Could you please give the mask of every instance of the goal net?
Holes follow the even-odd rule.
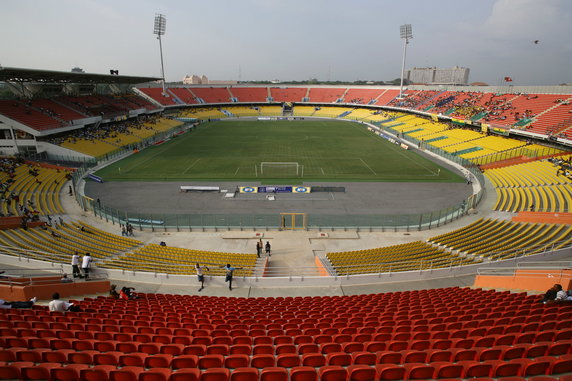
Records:
[[[303,165],[301,165],[297,162],[260,162],[258,174],[262,177],[286,178],[299,177],[303,177]]]

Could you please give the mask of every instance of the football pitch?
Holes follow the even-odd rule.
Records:
[[[406,150],[368,131],[365,126],[357,123],[338,121],[292,121],[229,120],[205,123],[188,132],[157,146],[152,146],[106,167],[95,173],[106,181],[226,181],[242,180],[259,181],[263,184],[300,184],[307,181],[344,181],[359,182],[368,181],[391,182],[462,182],[463,178],[410,150]]]

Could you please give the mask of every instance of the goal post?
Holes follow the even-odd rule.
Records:
[[[303,165],[301,165],[297,162],[261,162],[259,168],[259,172],[262,177],[280,177],[284,178],[295,177],[303,177]]]

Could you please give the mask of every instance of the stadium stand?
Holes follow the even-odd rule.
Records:
[[[309,95],[309,102],[326,103],[336,103],[341,100],[346,90],[342,88],[310,88]]]
[[[81,119],[86,117],[86,116],[62,104],[57,103],[56,99],[35,99],[31,101],[31,106],[57,118],[69,122],[77,119]]]
[[[430,245],[424,242],[419,241],[410,243],[380,248],[361,250],[346,252],[328,253],[327,257],[338,275],[343,275],[359,273],[376,273],[400,271],[413,271],[463,265],[475,263],[479,263],[480,260],[458,256],[439,248]]]
[[[533,210],[537,211],[558,212],[565,213],[570,212],[572,205],[571,179],[563,175],[557,175],[558,167],[547,161],[535,161],[499,168],[486,170],[485,174],[491,181],[495,187],[497,194],[497,202],[493,210],[516,212]]]
[[[386,105],[392,100],[399,95],[399,90],[390,89],[386,89],[377,99],[377,100],[374,105],[378,105],[381,106]]]
[[[194,87],[188,89],[196,95],[196,96],[204,101],[203,103],[228,103],[232,101],[228,88],[204,87]]]
[[[308,92],[308,88],[290,88],[270,87],[270,92],[272,101],[277,102],[302,102],[306,96]]]
[[[163,89],[161,88],[139,88],[139,92],[140,91],[160,104],[164,106],[172,105],[176,105],[177,104],[173,99],[172,97],[166,96],[163,93]]]
[[[359,379],[391,379],[502,378],[565,377],[572,369],[570,353],[572,335],[571,306],[563,304],[542,305],[534,295],[465,288],[448,288],[338,297],[223,298],[219,297],[140,293],[134,301],[108,298],[74,300],[83,312],[51,313],[41,305],[31,310],[1,310],[0,378],[48,377],[53,380],[128,379],[151,380],[318,380],[346,380],[350,374]]]
[[[87,127],[73,131],[63,137],[58,137],[49,139],[50,142],[94,157],[100,157],[110,153],[138,143],[145,139],[183,124],[183,122],[158,116],[147,116],[134,121],[124,121],[101,125]]]
[[[368,105],[369,104],[375,103],[376,99],[382,94],[383,90],[377,89],[357,89],[351,88],[347,90],[344,96],[343,103],[360,104]]]
[[[175,95],[176,97],[182,101],[187,104],[196,104],[198,103],[193,94],[188,88],[169,88],[169,91]]]
[[[258,103],[267,102],[268,94],[269,96],[268,88],[264,87],[256,88],[257,87],[249,88],[237,87],[233,87],[229,90],[233,93],[231,94],[238,99],[238,102],[256,102]]]
[[[245,267],[245,269],[235,271],[236,276],[252,276],[254,268],[256,264],[257,258],[255,254],[240,254],[204,251],[170,247],[165,247],[154,244],[148,244],[124,255],[116,258],[107,259],[99,264],[100,267],[107,268],[138,270],[152,272],[176,274],[193,275],[196,273],[195,268],[195,263],[207,264],[211,270],[207,271],[209,275],[224,275],[224,271],[221,267],[229,262],[238,267]]]
[[[544,251],[548,248],[556,248],[568,246],[572,241],[572,226],[551,224],[539,224],[515,223],[508,221],[489,219],[481,219],[476,222],[460,229],[429,239],[428,242],[453,250],[485,259],[495,260],[512,258],[517,255],[529,255]]]
[[[39,215],[60,214],[64,212],[59,199],[59,192],[71,174],[65,169],[42,167],[36,163],[29,162],[26,164],[9,159],[3,159],[0,174],[0,178],[2,182],[2,203],[0,213],[4,216],[21,216],[25,214],[25,210],[27,209],[34,214]]]
[[[63,127],[63,122],[58,120],[53,117],[42,112],[38,109],[16,100],[0,100],[0,113],[18,122],[31,127],[40,131]]]

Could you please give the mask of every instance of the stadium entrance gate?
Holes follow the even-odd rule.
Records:
[[[306,225],[307,219],[305,213],[281,213],[281,221],[280,225],[282,230],[301,230],[306,229]]]

